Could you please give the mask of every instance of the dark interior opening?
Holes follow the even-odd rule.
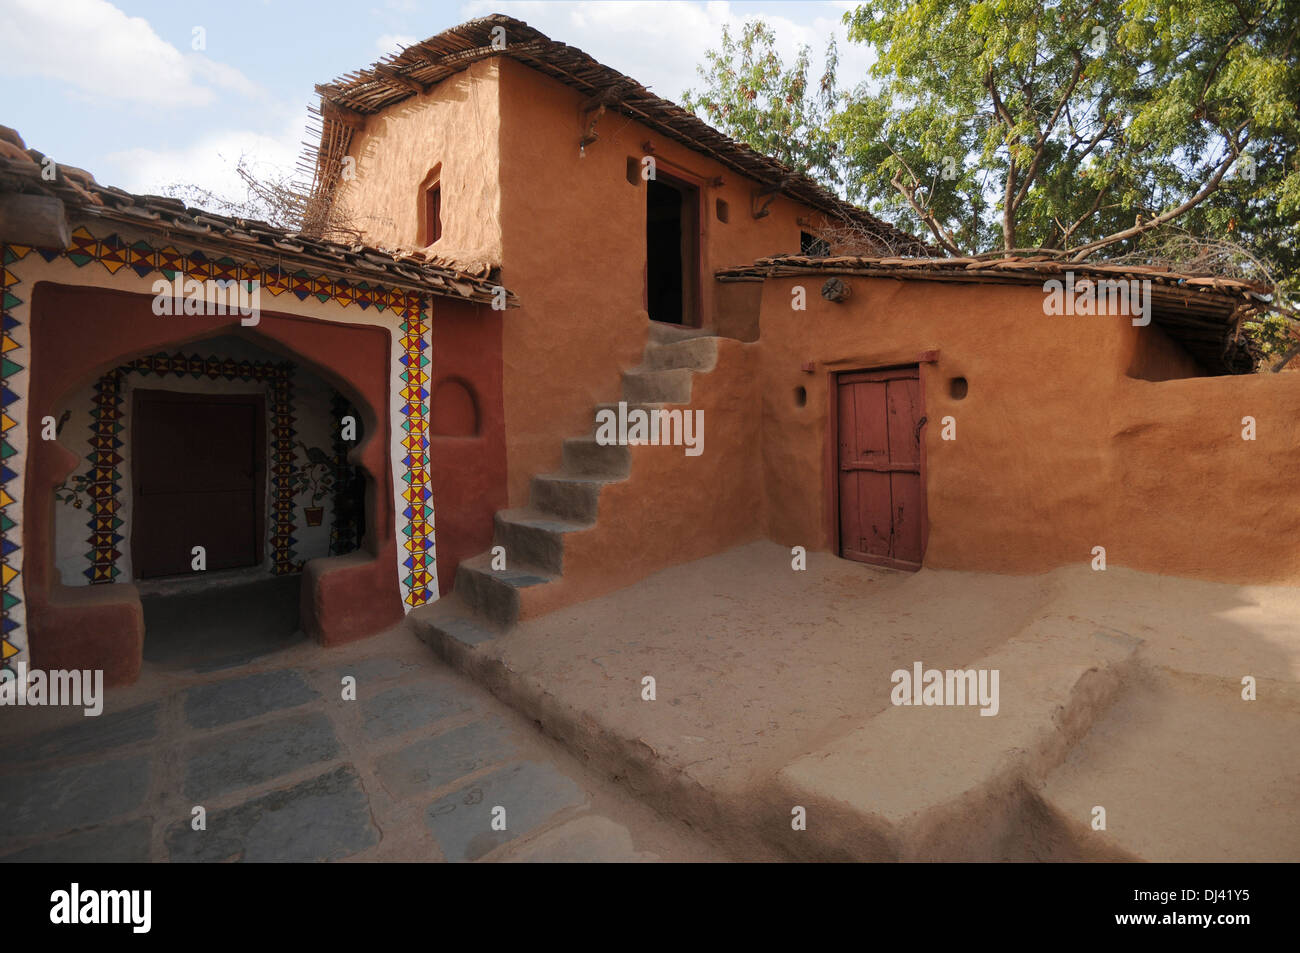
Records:
[[[647,310],[651,319],[665,323],[695,325],[698,294],[698,253],[696,240],[698,191],[691,186],[661,175],[647,182]]]
[[[440,183],[435,183],[425,191],[424,199],[425,203],[424,214],[424,241],[425,245],[436,243],[441,237],[442,232],[441,211],[441,192]]]
[[[830,255],[830,245],[826,240],[806,231],[800,231],[800,254],[811,257],[826,257]]]

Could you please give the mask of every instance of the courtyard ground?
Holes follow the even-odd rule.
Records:
[[[327,652],[293,633],[297,580],[230,589],[210,589],[182,599],[145,600],[153,641],[138,685],[109,691],[105,712],[96,718],[68,709],[11,709],[0,726],[0,861],[689,861],[726,860],[726,855],[681,824],[666,821],[610,781],[595,777],[513,711],[440,663],[404,628]],[[260,628],[237,627],[254,607],[262,609]],[[206,810],[206,831],[191,829],[194,807]],[[343,700],[344,676],[356,679],[356,701]],[[505,807],[505,831],[491,827],[494,807]]]
[[[952,860],[1008,859],[1300,860],[1300,589],[1229,585],[1081,565],[1029,577],[929,570],[907,575],[810,552],[806,571],[793,571],[790,548],[760,541],[664,571],[617,593],[522,623],[503,634],[468,616],[453,596],[412,614],[413,625],[440,655],[525,713],[590,764],[619,777],[650,804],[713,833],[745,857]],[[1000,710],[983,717],[977,708],[892,705],[893,671],[982,668],[1000,674]],[[806,830],[792,829],[796,807],[807,812]],[[1255,701],[1241,697],[1246,676],[1256,685]],[[653,702],[642,693],[647,675],[656,680]],[[1105,808],[1105,828],[1093,827],[1096,807]]]
[[[0,722],[0,860],[902,860],[1300,860],[1300,589],[1229,585],[1078,566],[1033,576],[876,569],[814,552],[797,572],[787,548],[760,541],[657,574],[618,592],[501,631],[482,624],[451,594],[384,635],[324,651],[297,632],[295,583],[281,580],[187,592],[155,586],[145,598],[149,632],[144,673],[136,686],[110,691],[103,717],[68,710],[13,709]],[[999,673],[997,715],[983,716],[978,707],[893,705],[894,671],[924,669],[976,669]],[[494,807],[506,808],[506,831],[491,829]],[[206,809],[206,831],[190,827],[195,806]],[[346,676],[356,679],[356,701],[341,697]]]

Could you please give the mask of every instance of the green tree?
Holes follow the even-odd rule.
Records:
[[[1300,0],[979,0],[869,0],[845,16],[851,40],[872,44],[879,54],[868,83],[860,84],[832,120],[833,136],[844,143],[845,183],[851,197],[930,235],[952,253],[1039,247],[1061,250],[1080,261],[1104,249],[1130,252],[1171,222],[1191,231],[1233,237],[1294,274],[1300,213],[1300,60],[1297,49]]]
[[[776,32],[762,20],[746,21],[738,40],[724,24],[719,49],[707,51],[707,64],[697,69],[706,86],[700,91],[687,90],[683,95],[683,105],[729,136],[779,160],[798,172],[809,174],[831,185],[837,181],[838,146],[827,130],[838,100],[835,82],[837,55],[833,37],[828,44],[822,78],[815,84],[809,83],[810,51],[806,45],[798,48],[793,65],[787,68],[776,48]]]

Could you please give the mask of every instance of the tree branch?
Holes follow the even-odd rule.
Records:
[[[1078,263],[1083,261],[1098,249],[1138,236],[1167,223],[1199,204],[1216,191],[1226,173],[1240,155],[1245,142],[1238,142],[1237,137],[1248,125],[1248,121],[1242,123],[1229,140],[1229,153],[1221,163],[1208,183],[1196,194],[1175,208],[1156,216],[1140,224],[1078,247],[1071,262]]]

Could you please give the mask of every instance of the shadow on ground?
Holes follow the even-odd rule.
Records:
[[[205,672],[239,666],[307,640],[300,628],[299,597],[301,578],[293,574],[230,587],[142,596],[145,625],[144,662],[165,669]]]

